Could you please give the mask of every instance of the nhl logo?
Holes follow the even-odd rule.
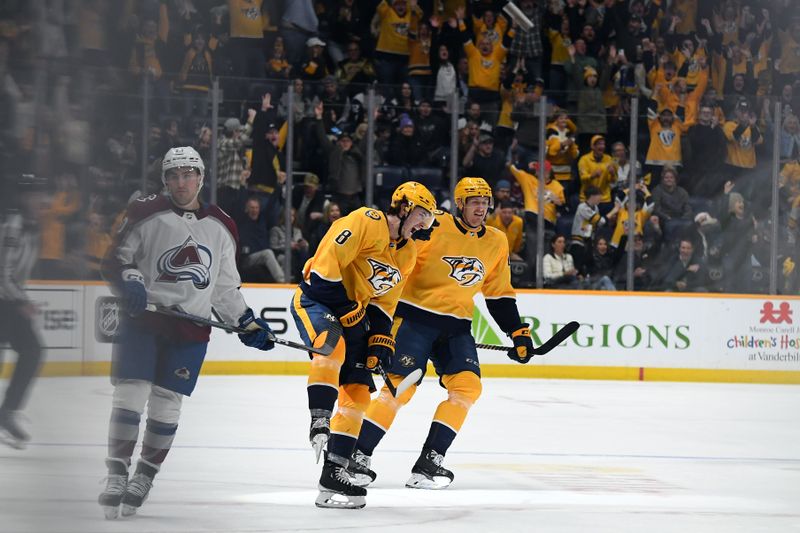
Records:
[[[111,297],[102,297],[97,299],[95,313],[96,317],[95,328],[95,336],[97,341],[103,343],[108,343],[113,342],[113,338],[116,334],[120,320],[120,312],[118,303],[116,299]]]
[[[183,368],[176,369],[174,372],[175,376],[179,378],[187,381],[189,380],[191,375],[190,371],[185,367],[181,367]]]

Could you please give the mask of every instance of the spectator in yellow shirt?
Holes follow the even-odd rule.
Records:
[[[539,181],[537,175],[519,169],[513,165],[509,165],[509,169],[512,175],[519,184],[522,191],[524,200],[526,235],[526,251],[527,257],[531,264],[535,261],[537,229],[540,212],[538,193]],[[565,203],[565,197],[563,187],[553,177],[551,164],[545,160],[544,206],[543,213],[545,231],[549,233],[555,232],[558,213],[557,208]],[[528,164],[528,169],[538,173],[538,162],[532,162]]]
[[[88,225],[85,243],[85,256],[87,272],[87,278],[93,280],[101,280],[100,265],[112,243],[112,239],[107,229],[104,216],[96,212],[91,212],[88,216]]]
[[[80,199],[78,187],[75,176],[71,174],[63,174],[56,179],[56,191],[43,219],[42,224],[40,260],[37,268],[39,275],[45,279],[71,279],[75,274],[65,265],[65,254],[66,226],[69,220],[80,208]]]
[[[736,107],[733,120],[726,122],[723,127],[723,132],[727,141],[727,156],[725,161],[729,175],[736,184],[738,191],[748,198],[752,198],[752,191],[754,178],[752,170],[756,167],[756,155],[755,146],[763,143],[764,139],[757,125],[757,117],[747,102],[743,100]]]
[[[377,76],[379,83],[395,87],[406,81],[408,72],[409,56],[409,32],[412,22],[412,16],[422,18],[422,12],[417,5],[416,0],[392,0],[390,5],[386,0],[382,0],[376,9],[379,20],[380,28],[374,56]]]
[[[470,99],[481,104],[483,119],[492,124],[497,124],[500,107],[501,66],[506,58],[511,40],[508,34],[504,35],[501,42],[494,43],[488,38],[479,39],[475,45],[467,32],[463,19],[464,11],[461,7],[457,12],[459,30],[462,36],[464,50],[468,63],[468,79]]]
[[[263,66],[266,60],[264,52],[264,32],[267,22],[263,12],[263,0],[228,0],[229,38],[228,48],[234,76],[258,78],[263,77]],[[284,42],[289,44],[286,51],[289,55],[289,62],[292,62],[293,40],[288,41],[285,35]],[[309,31],[316,31],[316,24]]]
[[[552,165],[554,177],[564,188],[568,196],[574,192],[572,185],[572,167],[579,156],[579,151],[575,138],[576,126],[569,118],[566,110],[558,110],[553,122],[548,124],[546,134],[547,138],[546,142],[547,146],[546,158]]]
[[[613,208],[611,188],[616,181],[617,167],[611,156],[605,153],[606,143],[604,137],[596,134],[591,140],[591,152],[579,158],[578,167],[580,182],[580,191],[579,198],[581,202],[586,200],[585,190],[590,186],[596,187],[601,192],[601,201],[598,207],[600,214],[604,216]]]
[[[651,115],[647,118],[650,132],[650,140],[645,163],[645,172],[651,173],[653,178],[660,177],[662,169],[667,166],[678,168],[682,165],[681,140],[684,130],[682,122],[675,117],[671,109],[663,108],[656,117]],[[658,183],[652,183],[653,187]]]
[[[498,206],[494,214],[487,218],[486,224],[501,230],[507,236],[511,260],[518,261],[524,260],[519,254],[522,248],[523,226],[523,219],[514,213],[514,204],[509,200],[504,200]]]

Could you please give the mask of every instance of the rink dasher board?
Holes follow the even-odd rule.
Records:
[[[800,297],[748,295],[638,293],[582,291],[519,290],[516,301],[522,317],[531,324],[535,345],[543,342],[568,321],[577,319],[582,327],[562,345],[525,366],[511,362],[503,352],[478,351],[484,377],[517,377],[667,381],[783,383],[800,384]],[[107,285],[95,282],[35,282],[28,284],[28,293],[39,309],[36,320],[46,354],[42,376],[107,375],[110,368],[112,334],[119,322],[119,311]],[[306,374],[308,369],[308,355],[302,352],[279,347],[266,353],[244,347],[235,335],[213,331],[203,372],[209,374]],[[249,305],[269,323],[278,336],[302,343],[289,310],[296,286],[245,284],[241,289]],[[477,297],[472,329],[477,342],[510,345],[510,341],[491,319],[482,296]],[[8,375],[12,358],[5,349],[2,375]]]

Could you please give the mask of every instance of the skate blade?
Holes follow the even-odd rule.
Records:
[[[22,440],[18,439],[14,437],[5,430],[0,430],[0,442],[7,445],[12,448],[19,450],[24,450],[26,447],[26,442]]]
[[[414,473],[405,484],[407,488],[430,490],[441,490],[447,488],[452,482],[448,477],[442,476],[434,476],[433,478],[429,478],[421,474]]]
[[[364,496],[349,496],[334,492],[321,490],[315,502],[316,506],[322,508],[351,509],[359,509],[365,507],[366,503]]]
[[[129,517],[135,515],[137,512],[138,508],[130,505],[124,504],[122,504],[121,509],[121,516],[124,517]]]
[[[318,464],[324,448],[327,443],[329,436],[325,434],[318,434],[311,440],[311,444],[313,449],[315,453],[316,463]]]
[[[120,510],[118,506],[113,507],[111,506],[102,506],[106,520],[116,520],[119,516]]]
[[[365,474],[355,473],[348,473],[352,484],[358,487],[366,487],[370,485],[375,479],[370,476]]]

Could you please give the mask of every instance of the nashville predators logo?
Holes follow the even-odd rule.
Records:
[[[407,36],[409,32],[409,24],[405,22],[399,22],[397,23],[391,24],[396,34],[400,36]]]
[[[401,280],[401,276],[400,271],[390,265],[381,262],[371,258],[367,258],[367,262],[371,265],[372,273],[368,279],[368,281],[373,288],[375,298],[384,295],[397,285]]]
[[[676,136],[673,130],[661,130],[658,135],[659,138],[664,146],[671,147],[674,141]]]
[[[450,277],[456,280],[458,284],[464,287],[468,287],[473,286],[482,281],[485,275],[485,268],[482,262],[478,258],[470,257],[451,257],[447,256],[442,258],[451,268]]]
[[[742,135],[740,138],[739,143],[740,147],[745,149],[750,147],[752,143],[751,144],[751,139],[750,135]]]

